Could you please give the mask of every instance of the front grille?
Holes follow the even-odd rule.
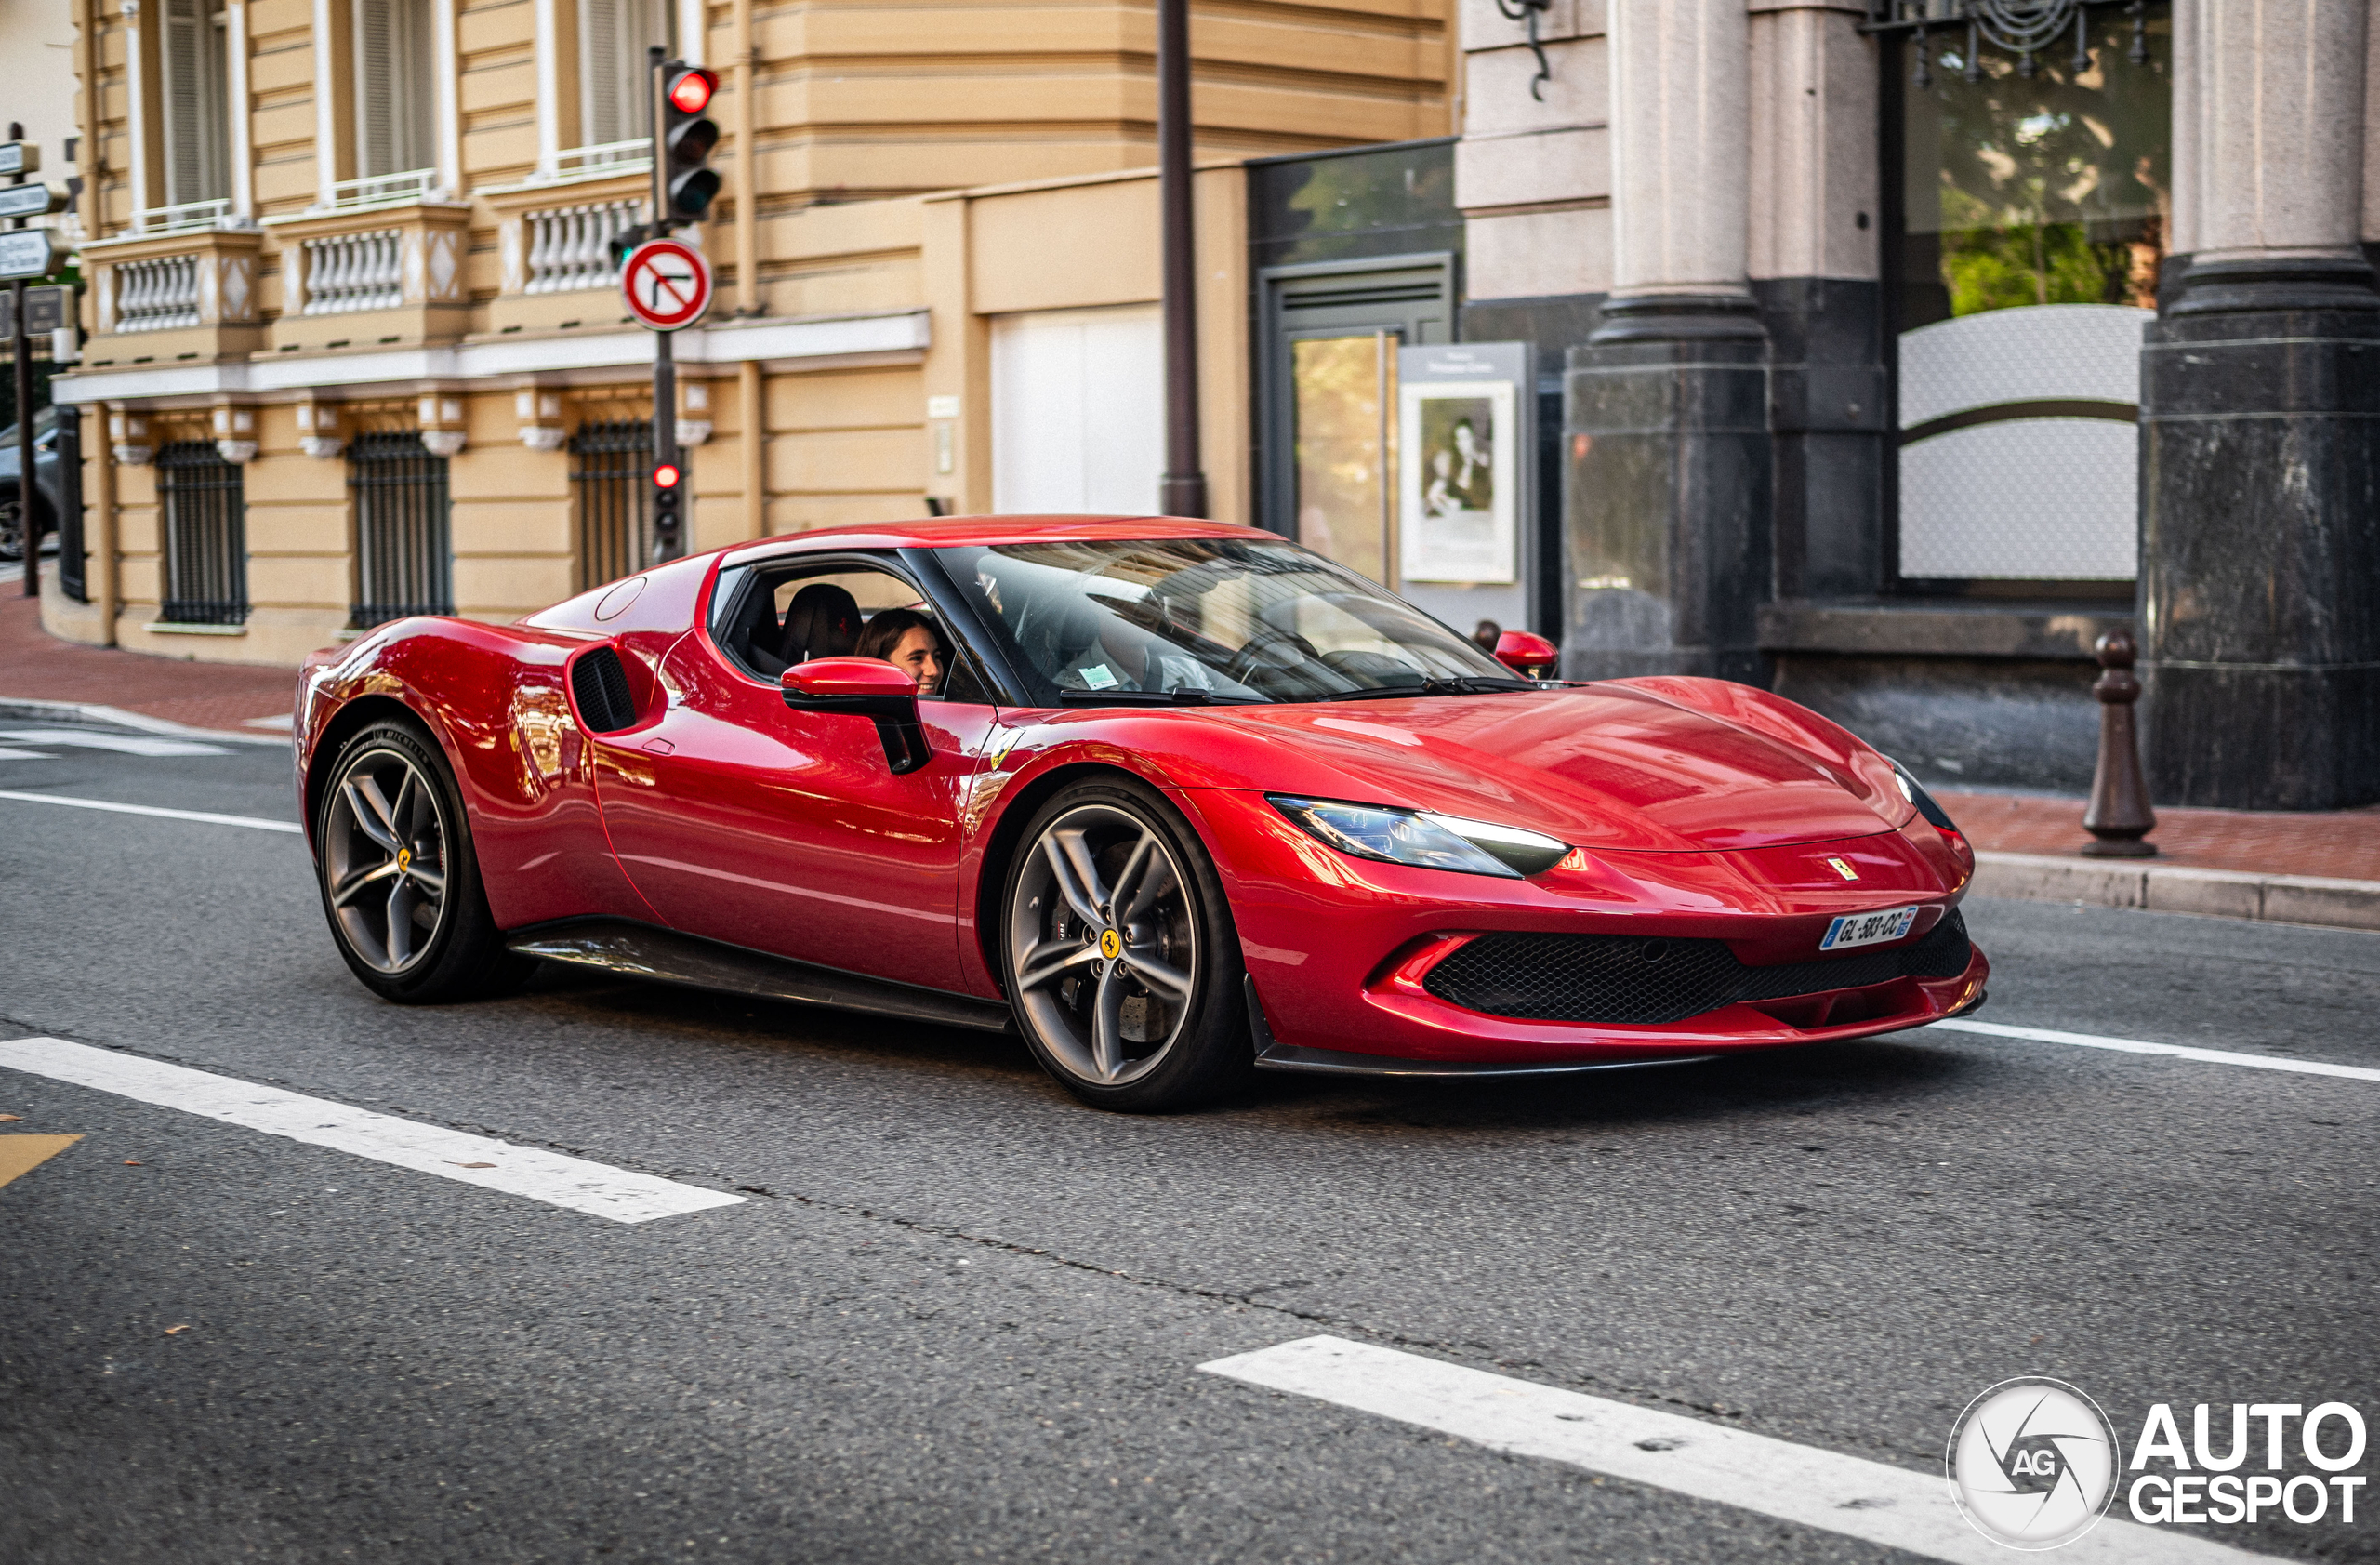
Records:
[[[1474,938],[1431,970],[1423,986],[1433,996],[1469,1009],[1520,1019],[1642,1025],[1675,1022],[1739,1001],[1768,1001],[1884,983],[1903,976],[1947,978],[1964,973],[1973,952],[1961,915],[1955,910],[1914,944],[1765,967],[1745,966],[1722,940],[1593,935],[1498,934]]]

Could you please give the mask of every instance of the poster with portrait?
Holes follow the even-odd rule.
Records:
[[[1406,379],[1400,386],[1398,574],[1402,581],[1506,585],[1518,580],[1516,386],[1511,378]]]

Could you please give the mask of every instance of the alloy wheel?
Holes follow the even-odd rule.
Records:
[[[447,916],[448,828],[437,787],[414,761],[393,749],[376,747],[354,758],[336,782],[325,814],[324,870],[329,905],[351,950],[364,963],[387,975],[402,975],[418,964],[430,950]]]
[[[1200,980],[1197,929],[1183,869],[1161,834],[1132,814],[1109,804],[1086,803],[1051,819],[1033,843],[1019,874],[1010,907],[1010,975],[1022,1010],[1045,1051],[1065,1070],[1088,1083],[1111,1087],[1133,1082],[1157,1068],[1182,1037]]]

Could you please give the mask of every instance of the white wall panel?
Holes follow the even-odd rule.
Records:
[[[991,362],[994,508],[1011,513],[1104,512],[1146,514],[1156,511],[1164,459],[1163,351],[1160,314],[1154,307],[1023,313],[994,318]]]

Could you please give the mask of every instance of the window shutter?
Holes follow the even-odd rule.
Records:
[[[227,194],[228,139],[224,52],[226,42],[218,13],[219,0],[167,0],[162,46],[165,103],[165,204],[171,206],[218,199]]]
[[[394,109],[399,84],[395,80],[397,52],[393,36],[398,20],[393,14],[403,0],[355,0],[354,28],[358,176],[379,176],[399,171]]]
[[[597,145],[618,141],[635,134],[634,129],[623,124],[621,82],[627,73],[623,61],[636,53],[636,41],[626,35],[627,8],[620,0],[580,0],[581,77],[584,145]]]

